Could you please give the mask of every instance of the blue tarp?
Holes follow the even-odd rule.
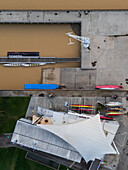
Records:
[[[24,89],[54,89],[59,88],[59,86],[55,84],[24,84]]]

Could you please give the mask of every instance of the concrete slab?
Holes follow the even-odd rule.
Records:
[[[111,35],[118,35],[127,34],[128,32],[128,28],[127,30],[128,24],[128,11],[106,11],[98,12],[100,11],[96,11],[91,13],[92,29],[92,35],[104,35],[102,36]]]
[[[126,83],[128,67],[128,61],[126,56],[127,56],[128,51],[128,47],[127,43],[128,41],[128,37],[124,36],[125,37],[117,37],[113,38],[112,43],[113,45],[114,43],[114,49],[112,49],[110,50],[109,48],[105,50],[99,58],[95,59],[97,62],[97,77],[96,84],[112,84],[123,85],[124,89],[127,89],[128,87],[128,86]]]
[[[81,58],[81,69],[92,69],[92,65],[91,64],[92,60],[91,55],[91,51],[87,49],[84,48],[82,44],[81,49],[81,55],[82,53]]]
[[[60,68],[53,68],[49,69],[42,69],[42,72],[41,77],[42,75],[41,82],[43,84],[55,84],[60,85]]]
[[[42,83],[50,84],[51,83],[59,84],[61,88],[62,87],[65,87],[67,89],[94,89],[94,88],[96,84],[96,70],[82,70],[79,68],[58,68],[52,69],[53,68],[49,69],[42,69]]]
[[[106,68],[100,68],[98,69],[97,70],[97,75],[98,73],[96,84],[99,85],[107,84],[120,85],[122,84],[125,89],[124,73],[125,72],[121,69],[117,69],[109,68],[110,69]]]
[[[5,11],[7,12],[2,11],[0,17],[0,22],[8,22],[8,24],[10,20],[12,24],[13,23],[18,22],[20,23],[20,22],[24,23],[28,22],[28,14],[27,16],[28,12],[26,11],[22,12],[18,11],[12,11],[14,12],[10,11]]]
[[[76,85],[76,68],[62,68],[60,71],[60,76],[61,74],[60,79],[60,85],[64,86],[68,89],[75,89]]]

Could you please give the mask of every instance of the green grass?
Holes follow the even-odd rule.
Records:
[[[5,133],[12,133],[15,127],[16,121],[21,118],[25,117],[30,98],[28,97],[0,97],[0,134]],[[25,158],[26,152],[17,148],[4,148],[0,149],[0,170],[51,170],[51,169],[39,164],[29,160]],[[66,169],[63,165],[62,167],[61,165],[60,170],[66,170]]]
[[[13,132],[16,122],[19,118],[24,117],[25,117],[25,115],[29,102],[30,98],[28,97],[3,97],[5,98],[0,97],[0,133],[8,133]]]

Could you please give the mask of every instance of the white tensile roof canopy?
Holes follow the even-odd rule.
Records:
[[[101,125],[100,116],[99,114],[89,119],[79,121],[79,122],[67,124],[55,125],[48,125],[38,124],[40,127],[51,132],[60,137],[74,147],[81,155],[85,160],[87,162],[91,160],[100,159],[102,159],[105,154],[116,154],[116,152],[113,148],[105,135]]]

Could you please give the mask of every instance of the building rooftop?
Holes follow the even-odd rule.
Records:
[[[23,119],[19,119],[21,120],[18,120],[12,137],[11,142],[16,144],[30,148],[48,153],[54,155],[64,158],[68,160],[71,160],[76,162],[80,162],[82,157],[81,156],[72,146],[62,139],[55,135],[39,127],[32,125],[29,120]]]

